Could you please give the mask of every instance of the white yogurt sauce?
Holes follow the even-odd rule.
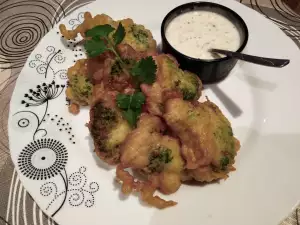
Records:
[[[241,42],[239,33],[236,27],[230,20],[218,13],[209,11],[198,10],[196,11],[192,11],[181,14],[173,19],[168,25],[166,29],[166,37],[170,44],[178,51],[190,57],[202,59],[210,59],[219,58],[224,56],[210,53],[208,50],[212,48],[217,48],[227,50],[236,51],[240,46]]]

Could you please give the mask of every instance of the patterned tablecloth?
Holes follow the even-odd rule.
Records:
[[[56,23],[76,9],[91,2],[87,0],[0,0],[0,194],[0,225],[10,224],[13,225],[34,225],[55,224],[52,220],[46,217],[23,187],[20,181],[10,158],[7,129],[7,122],[11,95],[13,91],[16,80],[28,56],[42,38],[51,28]],[[300,15],[296,14],[281,2],[281,0],[240,0],[240,2],[260,12],[277,25],[300,47]],[[280,224],[283,225],[299,225],[297,209]],[[299,218],[300,216],[300,206],[299,209]]]

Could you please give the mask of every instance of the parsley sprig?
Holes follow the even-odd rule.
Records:
[[[120,64],[124,72],[131,74],[135,78],[137,85],[142,83],[151,84],[155,81],[157,67],[152,57],[150,56],[142,59],[134,64],[132,68],[127,68],[128,66],[120,56],[116,49],[117,45],[122,42],[126,34],[125,29],[120,22],[117,29],[108,24],[102,25],[97,26],[89,30],[85,33],[87,38],[88,38],[85,43],[84,46],[89,57],[95,57],[105,52],[105,51],[109,51],[113,52]],[[111,39],[110,35],[113,31],[114,32]]]
[[[122,94],[118,94],[116,99],[117,103],[117,106],[122,110],[122,114],[125,119],[127,120],[130,125],[130,126],[135,127],[137,122],[138,118],[142,111],[142,106],[145,102],[145,97],[143,93],[141,92],[137,92],[131,95]]]

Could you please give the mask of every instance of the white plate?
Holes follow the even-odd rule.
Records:
[[[48,84],[54,79],[57,84],[66,84],[66,69],[72,65],[74,60],[85,57],[77,46],[74,51],[71,43],[65,43],[60,37],[57,26],[47,34],[29,57],[18,79],[11,103],[9,123],[9,129],[11,156],[25,187],[44,212],[51,216],[61,225],[94,225],[98,224],[113,225],[121,224],[142,225],[190,224],[221,225],[260,225],[276,224],[291,211],[300,198],[299,162],[300,154],[299,148],[300,144],[300,110],[298,97],[300,96],[300,77],[299,73],[300,53],[295,44],[278,28],[258,13],[234,1],[215,1],[235,10],[245,21],[249,29],[249,41],[244,52],[250,54],[291,59],[291,63],[286,68],[279,69],[264,67],[240,62],[227,79],[217,85],[209,86],[205,91],[211,100],[219,105],[232,124],[235,135],[240,139],[242,146],[235,164],[237,171],[230,174],[230,178],[219,183],[197,186],[183,185],[177,193],[166,197],[179,202],[177,206],[163,210],[159,210],[145,206],[134,195],[124,198],[120,193],[119,185],[114,182],[115,170],[108,167],[94,156],[91,140],[85,124],[88,120],[88,110],[82,110],[79,116],[72,116],[67,110],[63,87],[51,86],[52,94],[45,98],[31,100],[23,96],[27,93],[31,96],[30,89],[37,91],[37,85]],[[74,12],[62,22],[70,28],[82,22],[82,12],[91,11],[93,15],[105,13],[116,19],[131,17],[138,23],[145,24],[153,33],[159,44],[160,40],[160,25],[163,18],[170,10],[185,2],[180,0],[164,1],[155,0],[149,1],[132,0],[128,1],[109,0],[95,2]],[[30,103],[29,108],[22,104],[23,100]]]

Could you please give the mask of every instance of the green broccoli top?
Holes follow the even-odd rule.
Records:
[[[116,164],[119,160],[120,154],[119,146],[125,139],[127,135],[131,130],[131,129],[127,121],[122,118],[122,116],[118,110],[114,108],[108,108],[103,106],[102,102],[99,102],[93,106],[91,110],[93,111],[93,118],[91,119],[92,123],[90,130],[94,140],[94,142],[100,152],[105,153],[105,159],[112,159]]]
[[[173,157],[172,156],[172,151],[166,147],[160,146],[152,151],[151,152],[149,156],[149,162],[148,169],[152,172],[162,172],[164,168],[164,165],[172,161]]]
[[[138,26],[134,24],[135,25],[132,25],[130,30],[132,33],[132,34],[137,41],[143,44],[148,44],[148,40],[149,36],[148,35],[145,31],[145,30]]]
[[[200,96],[198,96],[198,91],[200,84],[199,80],[195,74],[185,71],[183,71],[177,67],[177,66],[171,59],[167,59],[167,65],[169,68],[170,72],[172,75],[172,81],[174,88],[179,90],[182,94],[184,100],[191,100],[196,99]]]
[[[219,117],[219,118],[218,122],[216,119],[215,124],[215,128],[213,134],[216,142],[217,148],[221,150],[221,155],[222,155],[220,159],[219,168],[222,170],[226,170],[228,165],[231,164],[234,159],[235,153],[236,155],[234,139],[232,129],[229,123],[228,125],[226,120]]]
[[[81,101],[86,101],[87,103],[92,94],[93,85],[92,84],[86,76],[80,75],[74,75],[69,81],[72,91],[76,98],[77,98]]]
[[[94,140],[99,147],[100,151],[107,152],[106,145],[106,139],[108,138],[109,130],[113,128],[117,122],[117,116],[115,111],[111,109],[105,107],[100,103],[99,103],[94,106],[92,110],[94,110],[94,118],[91,129],[92,136],[94,137]]]

